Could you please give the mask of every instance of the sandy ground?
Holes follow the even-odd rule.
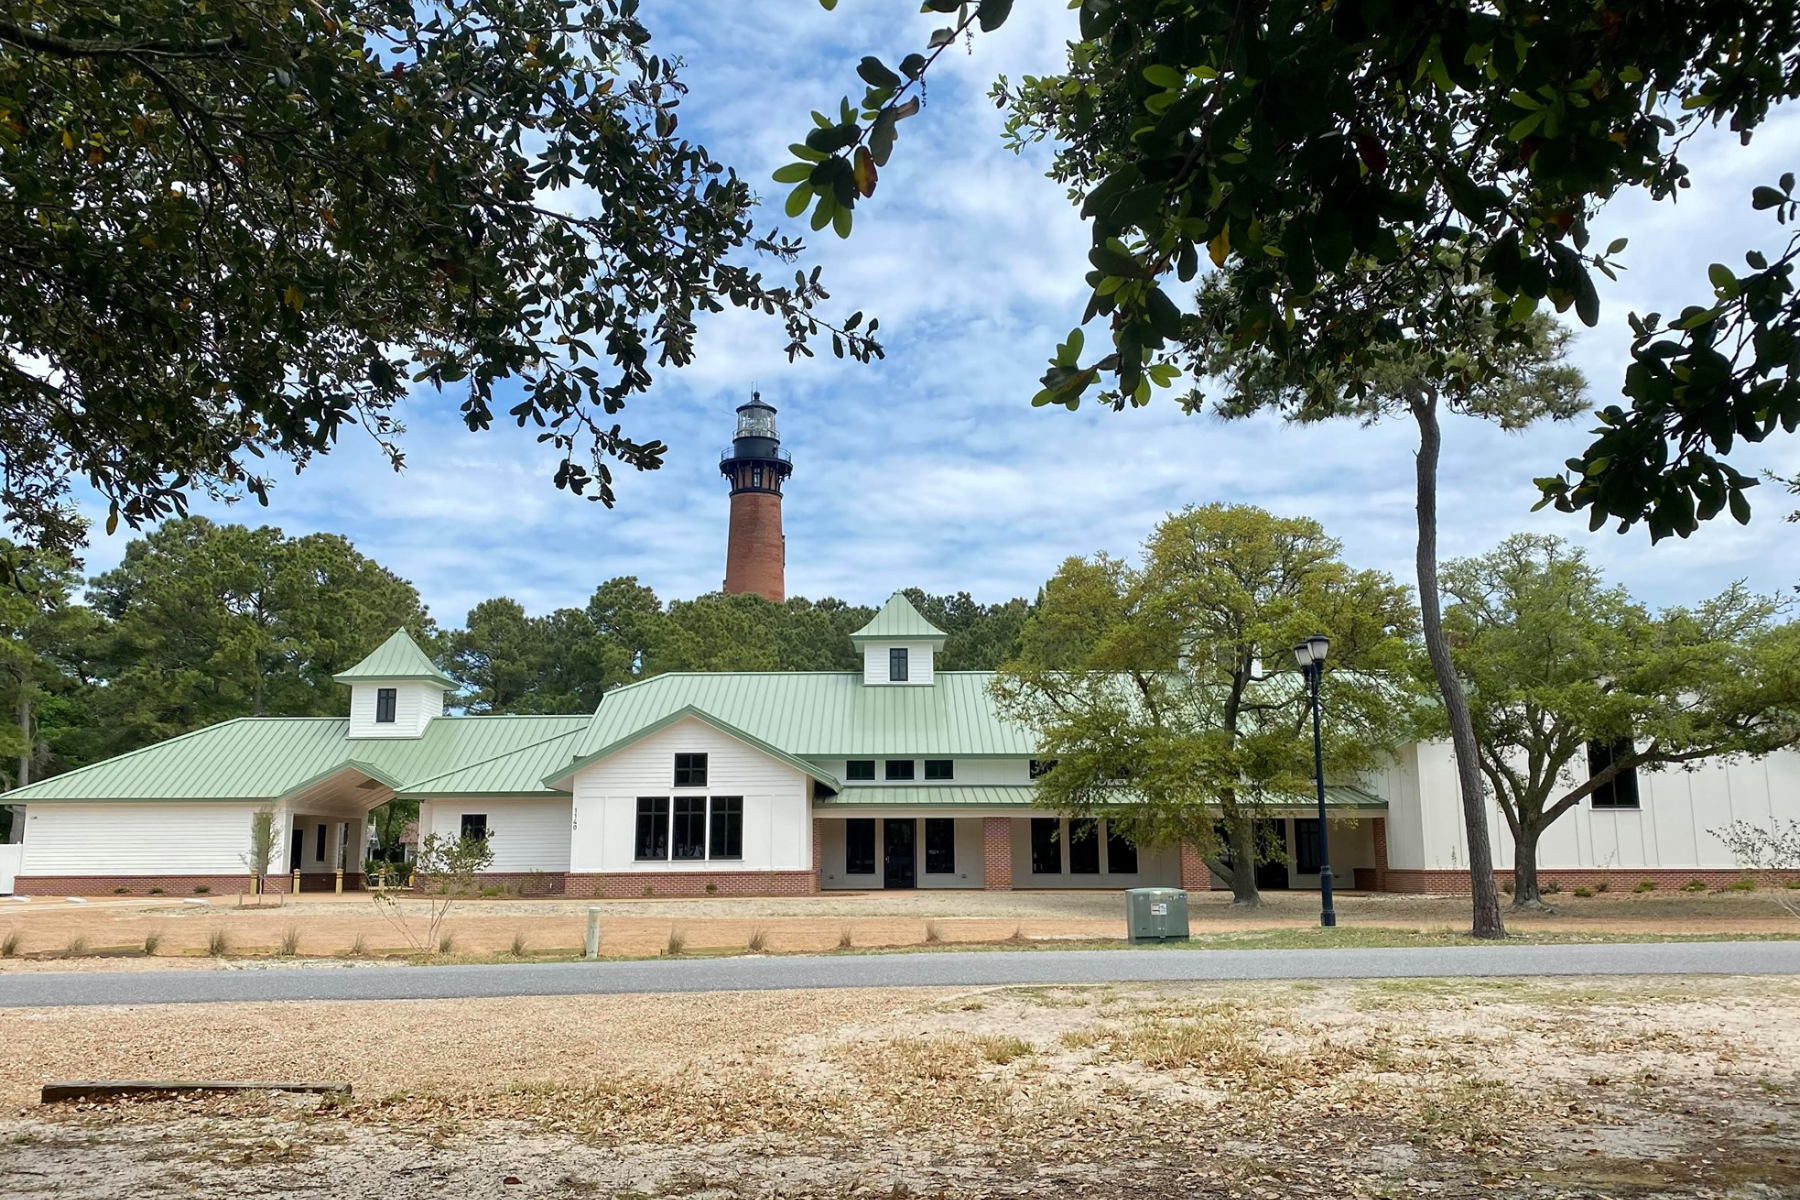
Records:
[[[600,901],[604,955],[655,956],[679,932],[689,952],[743,951],[758,932],[770,952],[822,951],[848,943],[857,948],[1003,940],[1015,936],[1039,940],[1122,938],[1123,900],[1117,893],[916,891],[831,894],[799,898]],[[55,900],[0,904],[0,952],[14,939],[11,956],[0,956],[0,971],[220,966],[273,955],[291,931],[295,954],[306,957],[377,957],[415,952],[426,944],[426,901],[406,900],[400,921],[389,919],[369,896],[319,897],[264,907],[241,907],[236,897],[211,897],[206,904],[105,898],[81,906]],[[1661,893],[1558,898],[1553,914],[1508,914],[1513,928],[1525,932],[1647,935],[1798,934],[1800,926],[1768,893]],[[456,901],[442,925],[458,955],[507,953],[518,937],[529,955],[576,954],[583,943],[588,903],[562,900],[476,899]],[[1415,931],[1467,930],[1467,900],[1462,898],[1351,894],[1338,898],[1340,925]],[[1317,893],[1272,893],[1261,910],[1234,909],[1226,892],[1192,893],[1190,913],[1197,936],[1316,926]],[[223,937],[224,959],[206,956],[214,937]],[[157,949],[145,956],[147,938]]]
[[[1769,1197],[1800,1193],[1800,982],[1747,979],[1615,979],[792,992],[739,995],[0,1011],[0,1188],[7,1196],[110,1197],[367,1194],[388,1197],[704,1197],[1286,1196]],[[348,1078],[355,1098],[192,1099],[40,1107],[32,1097],[44,1078],[95,1076],[299,1077]]]

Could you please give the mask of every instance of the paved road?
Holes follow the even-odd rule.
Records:
[[[0,1007],[320,1000],[376,1000],[906,986],[964,986],[1206,980],[1599,975],[1800,974],[1800,941],[1526,946],[1508,945],[1428,948],[1220,951],[1182,948],[1084,951],[1005,951],[427,967],[304,967],[264,969],[0,974]]]

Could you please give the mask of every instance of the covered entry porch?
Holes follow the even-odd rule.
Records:
[[[296,879],[301,893],[362,890],[371,811],[394,798],[394,783],[367,766],[344,767],[301,786],[282,798],[276,809],[279,849],[270,867],[269,890],[293,891]]]

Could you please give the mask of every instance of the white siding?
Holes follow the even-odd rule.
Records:
[[[802,772],[691,717],[647,737],[576,773],[573,783],[572,844],[569,870],[578,873],[693,871],[811,870],[811,830],[810,781]],[[744,809],[742,860],[637,861],[634,856],[637,798],[678,796],[742,796]],[[672,784],[675,753],[708,753],[707,787],[675,789]]]
[[[348,737],[352,739],[381,738],[415,738],[423,734],[431,719],[443,713],[443,690],[436,685],[419,681],[359,682],[352,685]],[[379,723],[375,721],[378,689],[392,687],[396,692],[395,722]]]
[[[934,677],[934,641],[898,641],[881,644],[864,645],[864,685],[886,685],[897,682],[889,679],[889,649],[902,648],[908,650],[908,680],[898,682],[896,686],[931,685]]]
[[[569,869],[572,807],[569,797],[501,798],[442,799],[420,804],[420,839],[434,832],[444,839],[459,839],[464,815],[484,815],[494,859],[488,871],[495,873],[564,872]]]
[[[1543,868],[1731,869],[1737,865],[1712,833],[1737,819],[1765,826],[1775,820],[1800,819],[1800,752],[1785,751],[1759,759],[1702,762],[1690,770],[1639,771],[1640,809],[1632,810],[1593,809],[1585,800],[1559,818],[1540,836],[1539,865]],[[1390,865],[1397,868],[1456,869],[1468,865],[1452,752],[1446,741],[1409,748],[1418,770],[1410,784],[1402,782],[1401,796],[1411,788],[1423,801],[1402,806],[1390,792]],[[1495,800],[1487,801],[1497,868],[1511,868],[1514,841]],[[1582,758],[1564,784],[1579,784],[1586,761]]]
[[[0,844],[0,895],[9,895],[13,893],[15,877],[22,862],[24,847],[18,843]]]
[[[249,874],[244,858],[249,848],[251,814],[260,806],[248,803],[140,804],[109,805],[85,804],[28,805],[24,860],[19,873],[26,875],[108,875]]]

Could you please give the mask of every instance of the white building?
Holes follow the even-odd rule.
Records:
[[[801,894],[836,889],[1209,887],[1211,875],[1190,849],[1134,846],[1101,823],[1070,822],[1034,806],[1036,750],[1029,732],[1000,716],[989,693],[990,673],[935,670],[945,638],[898,593],[854,639],[863,653],[861,672],[672,673],[610,691],[594,713],[563,716],[457,716],[443,712],[452,684],[402,631],[341,677],[352,691],[347,718],[247,718],[226,722],[23,788],[5,798],[23,808],[22,845],[6,847],[20,894],[89,894],[244,890],[252,813],[273,808],[283,840],[273,871],[323,889],[343,870],[348,887],[359,887],[367,813],[396,796],[420,801],[419,836],[490,832],[494,881],[567,896]],[[1571,811],[1543,838],[1543,876],[1581,881],[1607,873],[1622,887],[1648,876],[1664,886],[1738,876],[1728,852],[1709,832],[1732,821],[1800,817],[1800,755],[1788,752],[1764,759],[1647,774]],[[1405,746],[1390,769],[1329,789],[1330,848],[1338,886],[1413,892],[1467,890],[1467,853],[1452,757],[1445,743]],[[1317,887],[1318,823],[1307,797],[1268,812],[1288,859],[1258,870],[1263,887]],[[1496,811],[1490,820],[1498,866],[1511,866],[1506,826]]]

